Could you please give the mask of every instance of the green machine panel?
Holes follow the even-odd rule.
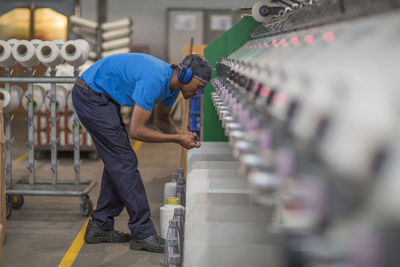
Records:
[[[239,48],[244,43],[248,41],[252,32],[259,24],[251,16],[245,16],[235,25],[206,47],[204,53],[212,68],[212,78],[216,78],[217,74],[215,68],[217,61],[219,61],[221,57],[225,57],[229,55]],[[224,129],[222,128],[221,123],[215,110],[211,98],[211,92],[214,90],[209,83],[204,90],[203,111],[203,141],[227,141],[227,138],[224,133]]]

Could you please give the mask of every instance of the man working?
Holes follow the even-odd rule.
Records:
[[[103,242],[116,243],[130,241],[130,249],[145,250],[163,253],[165,240],[158,236],[150,217],[150,210],[144,186],[138,168],[137,157],[130,144],[129,138],[120,114],[120,105],[134,106],[130,122],[129,135],[134,139],[146,142],[175,142],[188,149],[200,147],[199,138],[193,133],[183,133],[174,126],[169,116],[171,108],[180,91],[186,100],[200,93],[201,89],[211,80],[211,69],[206,59],[198,55],[188,55],[179,66],[168,64],[150,55],[130,53],[110,56],[96,62],[78,78],[72,92],[72,97],[75,110],[80,120],[91,136],[104,163],[101,189],[96,209],[92,212],[85,236],[85,242],[90,243],[99,243]],[[132,234],[122,233],[114,230],[114,217],[120,214],[125,206],[130,217],[128,225]],[[155,123],[161,132],[146,127],[146,123],[149,119],[155,107]]]

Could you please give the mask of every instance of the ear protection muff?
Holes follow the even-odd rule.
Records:
[[[178,79],[182,84],[186,84],[190,82],[193,76],[193,73],[190,67],[191,64],[194,57],[195,56],[191,55],[189,61],[188,60],[186,65],[184,62],[182,64],[178,64],[181,69],[178,74]]]

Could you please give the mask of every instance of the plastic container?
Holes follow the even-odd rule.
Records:
[[[177,173],[173,173],[171,178],[171,182],[166,183],[164,187],[164,204],[166,204],[166,201],[168,197],[176,197],[176,183],[178,175]]]
[[[162,238],[166,239],[169,225],[169,221],[173,219],[174,213],[174,209],[177,208],[182,208],[184,207],[179,204],[179,199],[175,197],[169,197],[166,204],[160,208],[160,234]]]
[[[184,208],[175,208],[174,212],[173,219],[178,221],[178,228],[180,235],[180,243],[183,244],[184,238],[184,225],[185,217],[184,219],[185,213],[185,212]]]
[[[185,186],[185,182],[184,177],[182,172],[178,171],[178,176],[177,181],[176,192],[177,196],[179,199],[180,203],[184,206],[185,206]]]

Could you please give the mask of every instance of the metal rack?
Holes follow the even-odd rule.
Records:
[[[5,117],[6,153],[6,193],[10,200],[13,208],[20,208],[24,202],[23,195],[36,196],[75,196],[80,197],[80,211],[83,216],[88,216],[93,209],[93,205],[88,195],[97,183],[91,180],[80,180],[80,147],[79,120],[76,114],[74,114],[74,140],[73,144],[74,158],[74,179],[59,180],[57,174],[57,167],[58,163],[57,159],[56,112],[56,83],[74,83],[80,71],[76,66],[74,70],[74,77],[56,77],[56,68],[52,67],[50,73],[50,77],[33,77],[33,68],[27,68],[26,77],[12,77],[10,68],[6,68],[4,77],[0,77],[0,83],[5,83],[5,89],[10,92],[10,83],[27,83],[28,99],[28,115],[27,119],[28,123],[28,177],[23,178],[13,182],[12,176],[11,143],[11,114],[6,112]],[[35,172],[34,120],[33,99],[33,83],[47,83],[51,84],[50,94],[49,98],[51,103],[50,114],[50,140],[51,162],[50,167],[52,175],[50,179],[36,179]],[[7,218],[12,214],[9,210]]]

